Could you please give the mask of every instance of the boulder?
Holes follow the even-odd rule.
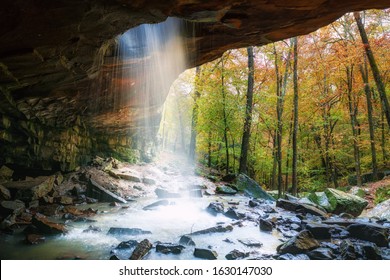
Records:
[[[385,219],[389,221],[390,221],[390,199],[387,200],[382,202],[377,205],[372,209],[367,212],[366,215],[369,217],[376,217],[380,219]]]
[[[306,225],[306,229],[312,234],[315,239],[330,239],[331,237],[331,231],[332,227],[330,225],[319,223],[318,223],[311,222]]]
[[[334,255],[332,250],[329,248],[317,248],[307,253],[307,254],[311,260],[330,260],[335,259],[336,256]]]
[[[203,259],[213,260],[217,259],[218,255],[217,252],[214,251],[209,249],[195,248],[194,253],[193,253],[195,257]]]
[[[241,174],[237,177],[236,184],[238,190],[243,192],[247,195],[254,198],[260,198],[272,201],[275,201],[275,199],[265,191],[262,188],[258,183],[246,175],[245,174]]]
[[[11,194],[9,190],[5,187],[1,185],[0,186],[0,201],[5,200],[10,200],[11,198]]]
[[[89,181],[89,182],[86,195],[93,198],[97,199],[101,202],[113,202],[126,203],[128,202],[124,199],[113,193],[104,187],[98,179],[98,178],[92,176]]]
[[[300,232],[300,233],[284,243],[280,246],[279,246],[277,250],[279,254],[284,254],[288,253],[295,254],[306,253],[319,247],[320,247],[320,245],[317,240],[315,240],[313,236],[309,231],[305,230]]]
[[[181,245],[169,243],[161,243],[156,245],[156,252],[159,252],[165,254],[180,254],[185,247]]]
[[[137,235],[150,234],[153,232],[149,231],[145,231],[139,228],[125,228],[111,227],[108,232],[107,234],[112,235]]]
[[[181,237],[179,241],[179,245],[180,244],[188,246],[193,246],[197,245],[195,243],[190,236],[186,235],[185,235],[181,236]]]
[[[343,192],[339,190],[329,188],[324,191],[330,203],[330,212],[337,214],[343,213],[348,213],[354,216],[359,216],[368,204],[367,201],[357,196]]]
[[[258,248],[263,246],[263,243],[257,240],[249,239],[239,239],[238,241],[248,247],[256,247]]]
[[[283,199],[279,199],[276,203],[276,206],[282,208],[286,210],[295,212],[306,215],[306,214],[310,214],[321,217],[325,218],[327,217],[327,213],[311,205],[303,204],[296,202]]]
[[[196,231],[192,233],[186,235],[192,236],[197,235],[198,235],[214,233],[219,233],[228,232],[233,230],[233,226],[231,225],[224,226],[220,225],[213,227],[202,230]]]
[[[347,227],[347,229],[350,234],[350,236],[358,239],[363,240],[369,241],[374,243],[378,246],[383,247],[387,247],[389,243],[389,238],[388,240],[389,233],[389,229],[385,227],[376,224],[368,223],[357,223],[351,225]]]
[[[126,180],[132,182],[142,182],[142,180],[139,174],[134,171],[130,172],[121,171],[117,170],[108,170],[108,174],[114,178]]]
[[[3,185],[10,190],[15,190],[16,194],[16,197],[24,201],[29,201],[38,199],[42,198],[46,196],[53,190],[53,186],[56,179],[56,175],[51,176],[42,176],[35,178],[31,178],[27,180],[21,181],[15,181],[4,183]]]
[[[225,257],[227,260],[233,260],[242,259],[247,257],[251,254],[247,252],[242,252],[236,249],[234,249],[234,250],[228,253]]]
[[[314,203],[319,206],[323,208],[327,211],[329,212],[331,210],[331,206],[325,192],[313,192],[315,193],[310,193],[307,198]]]
[[[124,241],[119,244],[115,249],[128,249],[135,248],[139,243],[138,241],[134,240],[127,240],[129,241]]]
[[[41,232],[44,234],[60,234],[68,232],[64,224],[57,223],[50,221],[47,217],[39,213],[34,216],[32,220],[32,224]]]
[[[206,209],[207,212],[215,216],[220,213],[224,213],[224,204],[220,202],[211,202]]]
[[[245,214],[237,211],[237,210],[231,207],[223,214],[227,217],[234,220],[239,220],[245,218]]]
[[[261,231],[264,231],[269,232],[273,230],[273,225],[271,221],[264,219],[260,218],[259,221],[259,227]]]
[[[141,241],[134,250],[129,259],[132,260],[140,260],[144,258],[152,248],[152,245],[148,239],[145,239]]]
[[[220,194],[231,195],[235,195],[237,192],[237,190],[236,190],[231,187],[224,185],[220,185],[222,186],[217,186],[216,191],[216,193]]]

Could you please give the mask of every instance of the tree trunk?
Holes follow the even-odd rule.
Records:
[[[226,107],[226,93],[224,87],[224,65],[223,56],[221,59],[221,87],[223,102],[223,111],[224,135],[225,150],[226,158],[226,165],[225,172],[227,176],[229,173],[229,168],[230,164],[229,159],[229,153],[228,134],[228,125]]]
[[[253,98],[254,76],[254,64],[253,47],[247,47],[248,59],[248,81],[246,101],[245,119],[242,139],[240,159],[239,168],[239,173],[247,173],[247,159],[249,147],[250,133],[252,120]]]
[[[277,125],[276,138],[277,150],[276,154],[277,158],[277,164],[278,168],[277,175],[278,181],[277,179],[278,191],[278,197],[281,197],[283,189],[282,166],[282,141],[283,123],[282,119],[283,113],[284,98],[286,93],[287,87],[288,73],[290,65],[291,49],[289,50],[288,55],[286,60],[285,71],[282,79],[278,78],[280,76],[279,73],[277,59],[277,55],[275,46],[274,44],[275,60],[275,71],[277,71],[277,81],[279,85],[277,88]]]
[[[368,79],[368,73],[367,64],[365,60],[365,65],[360,65],[360,70],[361,74],[364,84],[364,90],[366,98],[367,106],[367,115],[369,127],[370,141],[371,146],[372,166],[373,179],[376,181],[378,180],[378,174],[377,159],[376,155],[375,138],[374,124],[372,114],[372,108],[371,93],[369,84]]]
[[[292,150],[293,154],[292,163],[292,193],[295,197],[297,194],[298,185],[297,170],[298,153],[297,146],[298,121],[298,63],[298,39],[296,36],[293,40],[294,48],[293,74],[293,79],[294,99],[293,103],[294,108],[293,127],[292,140],[293,144]]]
[[[194,102],[192,115],[191,130],[191,134],[189,150],[189,157],[191,161],[195,161],[196,147],[196,142],[197,132],[196,130],[198,114],[198,106],[197,102],[200,97],[199,87],[200,73],[200,66],[196,67],[195,89]]]
[[[387,121],[388,126],[390,129],[390,107],[389,102],[387,98],[384,84],[382,80],[378,66],[377,66],[375,58],[370,46],[366,32],[360,16],[360,12],[354,12],[354,16],[359,30],[360,36],[364,45],[365,52],[367,56],[373,75],[379,94],[382,101],[383,110]]]
[[[360,163],[360,152],[358,144],[357,118],[357,103],[352,95],[353,85],[353,70],[352,66],[346,66],[347,86],[348,108],[349,109],[350,119],[352,131],[354,153],[355,167],[357,182],[357,186],[360,187],[362,186],[361,170]]]

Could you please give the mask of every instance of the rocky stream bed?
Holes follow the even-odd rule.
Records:
[[[163,155],[159,161],[151,164],[130,165],[113,159],[96,158],[91,165],[67,174],[57,173],[49,176],[28,177],[14,181],[13,170],[3,166],[0,171],[0,259],[206,259],[266,259],[289,260],[372,259],[377,260],[390,259],[389,237],[390,233],[390,223],[385,213],[389,212],[388,202],[383,203],[381,212],[373,211],[360,215],[368,203],[362,198],[330,188],[323,193],[312,194],[311,199],[306,198],[300,199],[290,196],[276,201],[255,182],[245,175],[217,178],[213,176],[203,177],[195,174],[194,169],[181,158]]]

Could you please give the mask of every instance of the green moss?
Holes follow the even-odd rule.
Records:
[[[375,196],[374,200],[375,204],[378,204],[388,199],[390,199],[390,185],[389,185],[382,187],[378,188],[375,194]]]

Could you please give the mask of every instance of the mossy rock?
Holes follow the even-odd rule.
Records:
[[[327,196],[326,196],[325,192],[315,192],[313,193],[309,193],[307,196],[308,199],[317,205],[322,207],[323,208],[328,212],[330,212],[332,208]]]
[[[261,198],[267,200],[275,201],[275,199],[264,190],[263,189],[258,183],[246,175],[245,174],[241,174],[237,177],[236,181],[236,185],[238,190],[243,192],[247,195],[254,198]]]
[[[324,190],[330,204],[330,211],[335,214],[348,213],[354,216],[359,216],[368,204],[366,200],[354,195],[346,193],[342,191],[331,188]]]

